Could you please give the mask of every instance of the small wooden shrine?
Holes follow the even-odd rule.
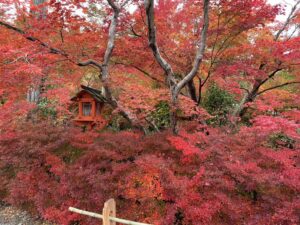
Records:
[[[101,129],[102,128],[107,125],[107,122],[101,114],[103,108],[105,104],[105,99],[100,90],[95,89],[87,86],[81,85],[82,90],[77,93],[73,98],[71,98],[72,101],[77,102],[78,106],[78,114],[75,118],[74,121],[75,125],[86,126],[91,129],[96,126]]]

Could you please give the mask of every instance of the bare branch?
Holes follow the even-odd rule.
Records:
[[[61,55],[66,57],[69,55],[63,51],[59,49],[55,48],[54,48],[50,46],[46,43],[37,38],[31,36],[27,36],[25,31],[22,30],[16,27],[2,21],[0,21],[0,25],[1,25],[20,34],[22,35],[28,40],[32,42],[36,42],[40,44],[39,45],[48,49],[50,53],[55,54]]]
[[[217,32],[213,45],[211,53],[211,59],[209,60],[213,61],[214,55],[214,50],[215,50],[218,38],[219,38],[220,32],[219,33],[220,25],[221,13],[218,13],[217,26]]]
[[[179,92],[190,80],[194,78],[199,68],[203,58],[206,45],[207,31],[208,31],[209,23],[209,0],[204,0],[203,11],[204,9],[204,16],[203,14],[204,20],[202,30],[201,32],[200,45],[196,53],[196,57],[195,58],[193,67],[191,71],[177,84],[176,91]]]
[[[253,99],[257,97],[258,94],[257,94],[261,86],[265,83],[270,79],[274,77],[279,71],[283,70],[282,68],[278,68],[272,72],[268,75],[268,77],[263,80],[256,80],[256,81],[253,86],[252,90],[248,93],[246,100],[246,102],[245,103],[249,101],[253,101]]]
[[[162,84],[165,85],[165,83],[157,78],[155,77],[154,77],[146,71],[143,69],[137,66],[132,64],[129,64],[122,62],[111,61],[116,65],[123,65],[123,66],[135,68],[137,70],[141,72],[145,75],[153,80]]]
[[[66,58],[67,58],[67,60],[79,66],[84,66],[93,65],[100,69],[102,68],[102,65],[94,60],[91,59],[84,62],[76,62],[70,58],[68,54],[62,50],[55,48],[52,47],[46,43],[35,37],[26,35],[26,32],[14,26],[4,22],[0,21],[0,25],[1,25],[20,34],[25,37],[29,41],[38,43],[41,46],[47,49],[49,49],[49,53],[54,54],[60,55]]]
[[[267,78],[266,78],[260,82],[259,83],[259,87],[258,88],[268,81],[270,79],[276,75],[276,74],[282,70],[284,69],[282,68],[277,68],[277,69],[270,73]]]
[[[100,69],[102,68],[102,65],[96,61],[92,59],[90,59],[82,62],[78,62],[77,65],[80,66],[86,66],[93,65]]]
[[[243,90],[249,94],[250,94],[250,91],[248,89],[241,87],[239,88],[242,90]]]
[[[210,68],[212,67],[210,66],[210,68],[209,68],[206,78],[204,79],[204,81],[202,82],[201,86],[204,86],[210,77],[211,75],[211,69]],[[211,64],[212,65],[212,64]]]
[[[297,24],[294,28],[293,32],[291,32],[291,33],[287,39],[288,40],[290,40],[298,29],[300,28],[300,24]]]
[[[121,4],[120,8],[122,8],[131,0],[127,0],[122,3],[124,4]]]
[[[197,75],[198,80],[199,84],[198,89],[198,94],[197,105],[200,105],[202,98],[202,86],[203,88],[201,77]]]
[[[278,88],[293,84],[300,84],[300,81],[295,81],[293,82],[288,82],[278,85],[265,89],[261,91],[256,94],[257,96],[262,94],[268,91]]]
[[[277,33],[274,38],[275,41],[277,41],[281,34],[286,28],[294,17],[295,16],[294,12],[295,13],[297,9],[297,7],[300,3],[300,0],[298,0],[292,8],[290,13],[287,18],[283,26]]]
[[[139,34],[134,30],[134,28],[132,24],[130,24],[130,25],[130,29],[132,33],[135,37],[139,37],[139,38],[143,36]]]

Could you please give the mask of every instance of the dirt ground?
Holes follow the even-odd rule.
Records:
[[[32,218],[28,213],[13,207],[4,205],[0,205],[0,225],[55,225],[41,220],[37,218]]]

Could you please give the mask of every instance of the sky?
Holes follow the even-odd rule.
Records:
[[[273,5],[280,4],[284,4],[286,9],[285,15],[281,15],[277,16],[277,19],[281,21],[284,21],[288,15],[292,7],[295,3],[298,0],[268,0],[266,1]],[[129,6],[128,9],[131,13],[132,12],[137,8],[135,7]]]
[[[266,1],[273,5],[280,4],[285,4],[286,10],[285,15],[281,15],[277,16],[277,19],[281,21],[284,21],[288,15],[293,5],[295,4],[296,0],[268,0]]]

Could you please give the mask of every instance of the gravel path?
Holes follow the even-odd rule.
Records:
[[[32,218],[28,213],[10,206],[1,206],[0,204],[0,225],[54,225],[47,222],[44,222],[40,220]]]

